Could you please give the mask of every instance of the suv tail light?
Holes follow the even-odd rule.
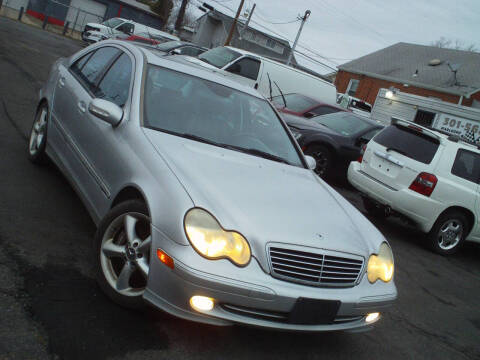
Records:
[[[367,145],[365,144],[361,147],[360,154],[360,155],[358,159],[356,160],[360,163],[362,163],[363,159],[363,156],[365,152]]]
[[[409,188],[409,189],[426,196],[429,197],[432,193],[438,181],[436,176],[430,173],[422,172],[416,178],[412,183]]]

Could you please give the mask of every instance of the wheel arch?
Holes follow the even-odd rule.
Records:
[[[451,206],[447,208],[442,212],[441,212],[437,218],[437,220],[442,216],[447,213],[450,212],[457,211],[465,215],[469,223],[468,224],[468,235],[474,227],[476,219],[474,213],[470,210],[461,206]]]
[[[131,200],[139,200],[146,204],[150,216],[151,212],[147,198],[142,190],[137,186],[132,184],[128,184],[121,189],[116,195],[111,203],[110,208],[111,209],[123,202]]]

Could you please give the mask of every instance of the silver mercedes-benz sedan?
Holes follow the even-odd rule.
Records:
[[[98,282],[107,295],[123,306],[140,307],[146,302],[180,318],[217,325],[245,324],[278,329],[316,331],[368,328],[380,318],[380,313],[396,299],[397,291],[393,281],[394,263],[391,248],[377,229],[343,198],[315,175],[311,158],[304,156],[285,124],[271,104],[252,88],[236,83],[225,73],[195,65],[180,56],[163,56],[154,49],[119,41],[109,40],[87,47],[69,58],[55,62],[40,97],[28,147],[29,158],[36,164],[51,159],[70,181],[98,226],[95,238]]]

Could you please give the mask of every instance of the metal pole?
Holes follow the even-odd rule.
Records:
[[[228,46],[233,36],[234,30],[236,26],[238,18],[241,12],[242,8],[244,4],[244,0],[241,0],[241,1],[237,10],[237,12],[235,17],[233,20],[231,28],[226,40],[224,46]]]
[[[68,30],[68,29],[70,22],[68,21],[66,21],[64,27],[62,35],[65,36]]]
[[[248,27],[250,21],[256,6],[256,4],[255,2],[251,10],[250,11],[249,16],[242,30],[240,31],[239,40],[241,40],[245,31]]]
[[[24,11],[24,7],[21,7],[19,12],[18,21],[21,21],[21,19],[23,15]]]
[[[72,28],[71,34],[73,34],[73,32],[75,29],[77,22],[80,11],[81,10],[77,8],[77,13],[75,18],[73,27]]]
[[[3,5],[3,0],[0,0],[0,10]]]
[[[308,17],[310,16],[311,12],[310,10],[306,10],[305,13],[305,15],[301,18],[302,22],[300,26],[299,30],[297,34],[293,45],[286,63],[288,65],[290,65],[291,59],[292,61],[293,54],[297,44],[304,25]]]

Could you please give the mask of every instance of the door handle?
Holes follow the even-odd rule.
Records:
[[[59,87],[63,87],[65,84],[65,77],[61,76],[63,77],[60,77],[59,82]]]
[[[79,101],[77,105],[80,112],[85,113],[86,111],[86,105],[84,101]]]

